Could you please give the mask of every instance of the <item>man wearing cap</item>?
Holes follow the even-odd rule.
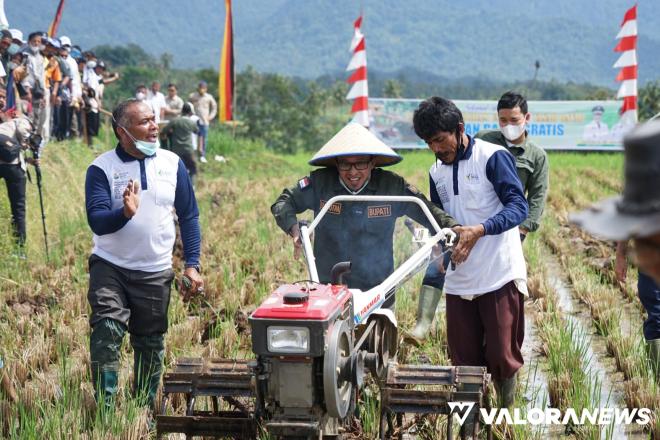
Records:
[[[641,302],[648,314],[643,329],[648,348],[648,355],[656,376],[656,380],[660,380],[660,143],[660,121],[653,121],[637,127],[624,139],[625,161],[625,177],[623,194],[600,202],[587,210],[571,215],[570,220],[590,233],[602,238],[622,242],[632,239],[639,267],[638,292]]]
[[[68,71],[70,75],[69,85],[70,93],[70,98],[66,106],[63,105],[63,112],[67,113],[60,118],[64,121],[63,135],[66,137],[77,134],[78,128],[77,118],[73,117],[74,113],[79,111],[82,101],[82,83],[77,62],[71,55],[71,42],[70,38],[63,35],[60,39],[61,46],[60,51],[60,57],[68,67]]]
[[[593,120],[584,127],[583,136],[583,141],[590,143],[598,143],[607,142],[609,135],[609,129],[606,123],[602,121],[602,116],[604,112],[604,107],[601,105],[597,105],[592,108]]]
[[[517,372],[524,363],[521,350],[524,337],[524,298],[527,294],[526,269],[518,227],[527,217],[528,207],[516,170],[514,158],[504,147],[473,138],[466,134],[462,114],[452,101],[439,97],[432,97],[422,102],[414,112],[413,123],[416,134],[425,141],[438,160],[429,171],[431,200],[463,224],[455,230],[461,235],[451,260],[457,264],[456,270],[449,271],[445,278],[447,337],[450,357],[454,365],[486,366],[494,381],[501,407],[513,405]],[[426,274],[423,284],[429,284]]]
[[[340,131],[309,161],[310,165],[323,167],[300,179],[296,185],[283,191],[270,208],[279,227],[292,237],[297,256],[301,248],[300,232],[296,215],[307,210],[313,210],[316,216],[330,198],[339,195],[368,195],[415,196],[426,204],[442,229],[458,225],[451,217],[430,202],[416,189],[395,173],[380,168],[400,162],[402,158],[365,128],[355,123],[350,123]],[[393,235],[396,218],[407,215],[430,229],[428,221],[418,206],[410,203],[374,202],[338,202],[332,206],[317,228],[314,243],[314,252],[320,281],[324,283],[330,282],[331,269],[338,262],[351,261],[351,272],[344,278],[349,287],[366,290],[380,283],[393,272]],[[395,301],[393,297],[383,306],[391,307]]]
[[[204,163],[208,162],[205,157],[208,132],[208,130],[210,123],[215,117],[217,113],[217,103],[211,94],[207,93],[208,87],[206,81],[200,81],[198,85],[197,91],[190,94],[189,99],[193,104],[195,113],[200,119],[199,146],[200,161]]]

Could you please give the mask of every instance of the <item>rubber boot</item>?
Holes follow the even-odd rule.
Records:
[[[478,437],[478,431],[476,437],[474,434],[475,426],[479,417],[479,407],[475,404],[469,414],[467,415],[463,424],[461,427],[461,432],[463,430],[464,436],[459,437],[455,437],[463,439],[470,440],[474,439]],[[462,391],[479,391],[481,388],[481,384],[461,384],[458,388]]]
[[[111,411],[114,407],[114,401],[118,388],[118,377],[120,353],[121,345],[126,328],[123,324],[111,319],[103,319],[93,326],[90,338],[91,376],[95,391],[95,397],[98,404],[103,406],[104,410]]]
[[[437,306],[442,294],[442,290],[428,285],[422,285],[420,289],[416,327],[410,332],[406,332],[404,336],[404,340],[412,345],[419,346],[424,342],[428,334],[434,319]]]
[[[648,355],[651,366],[655,374],[656,382],[660,383],[660,339],[656,339],[647,341],[648,351]]]
[[[514,401],[516,392],[517,378],[517,373],[510,378],[501,380],[497,380],[494,382],[497,395],[498,402],[499,408],[509,408],[513,406]]]
[[[164,335],[160,335],[143,336],[131,335],[131,342],[134,352],[134,374],[133,391],[134,395],[142,405],[154,408],[154,404],[160,383],[164,353]]]

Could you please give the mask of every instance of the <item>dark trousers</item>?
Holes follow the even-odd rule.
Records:
[[[90,282],[88,296],[92,311],[90,322],[92,329],[90,336],[90,349],[91,371],[98,402],[102,393],[107,406],[111,404],[112,398],[117,391],[117,378],[121,353],[121,345],[126,329],[131,335],[130,341],[134,351],[134,391],[138,397],[143,394],[147,404],[153,404],[160,380],[164,355],[164,335],[168,327],[167,314],[170,297],[170,289],[174,274],[172,268],[155,273],[121,268],[93,254],[89,258]]]
[[[192,150],[187,150],[179,149],[174,151],[180,158],[184,164],[186,168],[191,179],[192,180],[197,173],[197,166],[195,156],[195,152]]]
[[[87,114],[87,127],[88,137],[95,137],[98,135],[100,122],[100,117],[99,113],[95,113],[90,111]]]
[[[432,262],[428,265],[425,275],[423,279],[422,284],[434,287],[438,289],[442,290],[444,286],[446,272],[450,264],[451,255],[448,251],[444,256],[440,257],[441,259],[441,263],[444,268],[444,272],[439,269],[440,259]]]
[[[453,365],[478,366],[486,366],[494,381],[511,378],[524,363],[521,351],[524,338],[524,297],[518,290],[512,280],[501,288],[478,297],[469,302],[457,295],[446,294],[446,313],[449,354]]]
[[[644,336],[647,341],[651,340],[660,339],[660,287],[646,274],[639,272],[638,283],[638,293],[640,300],[648,315],[643,325],[643,330]]]
[[[14,235],[18,244],[22,246],[25,242],[26,238],[26,225],[25,221],[26,207],[25,199],[26,191],[26,174],[23,170],[20,165],[16,165],[0,164],[0,178],[5,179],[12,215],[12,223],[14,231]]]
[[[58,121],[56,127],[55,133],[55,137],[60,141],[65,139],[69,136],[71,124],[71,118],[73,113],[73,109],[68,103],[64,103],[57,107],[57,115]]]

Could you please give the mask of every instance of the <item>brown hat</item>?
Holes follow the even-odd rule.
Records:
[[[351,122],[343,128],[324,145],[314,156],[309,162],[310,165],[317,166],[335,166],[337,157],[347,156],[364,155],[372,156],[375,166],[380,167],[392,165],[401,161],[402,157],[384,143],[363,126],[359,124]]]

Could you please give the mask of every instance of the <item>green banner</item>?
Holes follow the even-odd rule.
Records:
[[[622,150],[622,138],[633,126],[619,119],[619,110],[621,103],[617,101],[528,101],[528,109],[531,115],[531,119],[526,128],[529,136],[539,146],[547,150]],[[426,144],[415,135],[412,125],[412,117],[421,100],[369,98],[370,130],[388,145],[394,148],[408,149],[415,148],[426,148]],[[456,100],[454,102],[462,112],[467,133],[471,136],[482,130],[499,130],[496,101],[480,101]]]

